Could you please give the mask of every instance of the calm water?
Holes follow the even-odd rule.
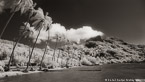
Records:
[[[0,82],[105,82],[105,79],[145,79],[145,64],[116,64],[112,65],[108,65],[98,66],[86,67],[74,68],[66,70],[60,71],[54,71],[41,73],[33,74],[18,76],[11,77],[0,79]],[[101,71],[98,70],[101,69]],[[111,82],[110,80],[109,82]]]

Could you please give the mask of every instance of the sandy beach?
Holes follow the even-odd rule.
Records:
[[[19,71],[10,71],[8,72],[1,72],[0,74],[0,78],[8,77],[12,76],[16,76],[20,75],[29,74],[43,72],[41,71],[30,71],[27,73],[26,73]]]
[[[43,72],[45,71],[31,71],[24,73],[26,72],[18,71],[11,71],[7,72],[0,72],[0,78],[8,77],[13,76],[17,76],[27,74],[38,73]],[[59,71],[57,70],[63,70],[68,68],[56,68],[54,69],[48,69],[48,71],[57,71],[55,70]]]

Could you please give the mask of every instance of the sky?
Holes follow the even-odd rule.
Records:
[[[145,44],[145,0],[34,0],[34,2],[37,2],[37,6],[41,7],[45,12],[49,12],[49,16],[51,16],[54,23],[59,23],[66,27],[67,29],[74,28],[76,29],[77,28],[84,26],[90,26],[97,30],[101,31],[107,36],[112,36],[117,37],[131,43],[140,44]],[[3,37],[3,38],[8,39],[12,39],[12,37],[14,37],[18,36],[18,31],[16,31],[19,27],[23,21],[22,17],[17,14],[19,13],[17,13],[10,23]],[[7,10],[0,15],[0,32],[2,28],[10,15],[10,12],[9,14]]]

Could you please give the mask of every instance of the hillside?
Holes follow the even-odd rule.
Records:
[[[144,62],[145,60],[145,46],[143,45],[136,45],[127,43],[122,40],[115,38],[111,38],[109,37],[105,39],[101,39],[101,37],[96,37],[88,40],[83,44],[72,44],[66,45],[56,50],[55,58],[53,59],[52,60],[53,53],[53,49],[48,49],[44,60],[43,67],[45,67],[52,66],[53,68],[62,67],[71,67],[85,65],[93,65],[102,64],[121,63],[129,63]],[[14,56],[14,60],[15,64],[19,64],[21,66],[26,66],[26,63],[27,65],[30,49],[30,47],[26,45],[22,44],[19,43],[16,48],[15,51]],[[0,40],[0,65],[4,66],[4,65],[8,63],[9,58],[14,42],[6,40]],[[44,49],[41,49],[35,48],[34,53],[32,58],[31,63],[35,63],[38,65],[39,65],[42,58],[43,52],[44,54]]]

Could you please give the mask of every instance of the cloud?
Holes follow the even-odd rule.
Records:
[[[77,42],[78,44],[80,41],[81,40],[86,40],[93,37],[101,35],[100,36],[104,35],[103,34],[103,33],[99,31],[91,29],[93,28],[89,26],[84,26],[81,28],[75,29],[71,28],[70,30],[67,30],[66,36],[68,40]]]
[[[104,34],[102,32],[95,30],[93,30],[91,26],[83,26],[82,28],[74,29],[72,28],[68,30],[66,30],[65,26],[60,25],[62,24],[56,23],[54,24],[52,24],[52,28],[50,30],[50,34],[51,40],[55,42],[56,41],[56,37],[58,36],[62,38],[63,38],[64,42],[66,39],[72,42],[75,42],[80,43],[80,40],[86,40],[96,36],[100,36],[98,35],[102,36]]]
[[[52,24],[52,28],[50,30],[50,36],[52,37],[57,35],[58,34],[65,34],[66,32],[66,28],[60,24],[58,23],[54,23],[56,24]]]
[[[49,32],[50,33],[50,37],[52,41],[56,41],[57,36],[61,38],[64,37],[65,37],[66,33],[66,28],[60,24],[59,23],[56,23],[52,24],[52,27]]]
[[[52,24],[52,26],[49,31],[46,31],[42,29],[38,38],[37,42],[38,44],[42,42],[43,41],[47,41],[49,36],[50,37],[51,41],[56,42],[56,40],[57,36],[63,39],[61,40],[64,41],[69,40],[71,42],[75,42],[80,43],[80,40],[85,40],[89,39],[93,37],[100,36],[101,36],[104,34],[100,31],[98,31],[91,28],[93,27],[88,26],[84,26],[81,28],[74,29],[72,28],[68,30],[66,30],[66,28],[62,25],[58,23],[54,23],[56,24]],[[35,30],[34,27],[32,27],[28,26],[33,33],[33,35],[32,33],[29,37],[33,39],[33,42],[35,42],[38,34],[38,31]]]
[[[51,40],[51,41],[56,42],[56,40],[57,36],[61,37],[65,37],[66,33],[66,31],[65,27],[58,23],[54,23],[54,25],[53,23],[49,31],[46,31],[42,29],[38,38],[37,43],[38,44],[42,42],[43,41],[44,41],[48,40],[48,36]],[[33,40],[33,42],[35,42],[38,34],[38,30],[37,32],[34,28],[35,27],[31,27],[31,31],[34,33],[31,35],[30,34],[30,38],[34,39]]]

